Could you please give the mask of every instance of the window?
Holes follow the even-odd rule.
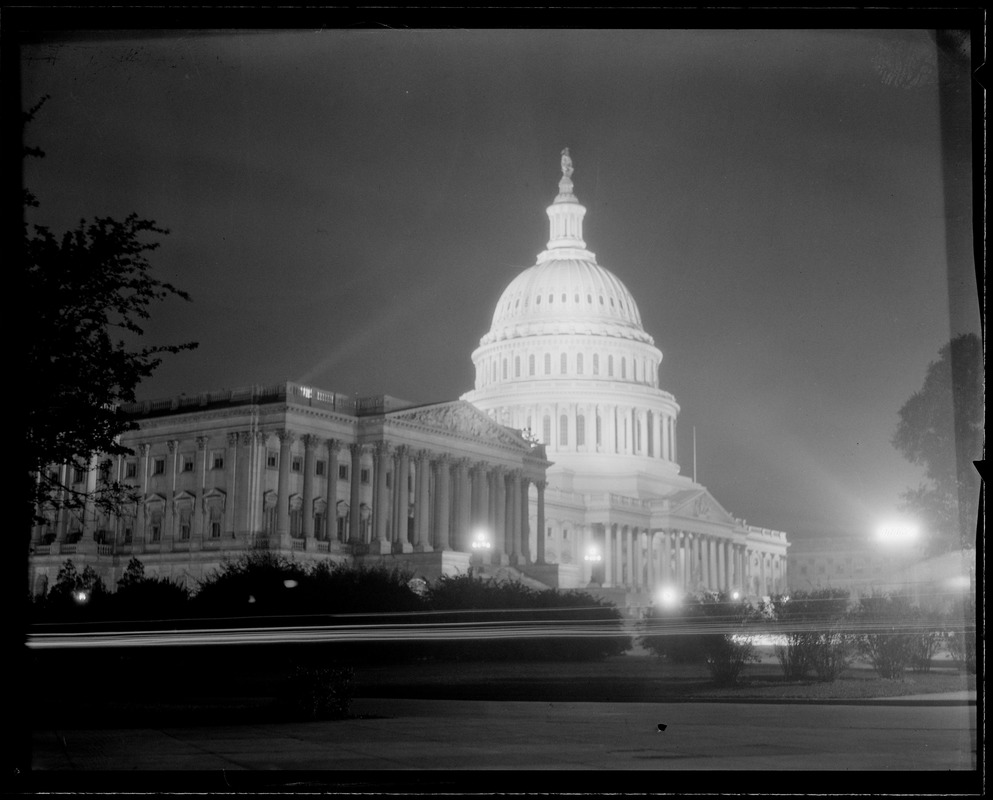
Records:
[[[598,354],[593,354],[592,359],[592,375],[599,375],[599,358]]]
[[[602,423],[601,418],[598,413],[596,417],[595,425],[596,433],[596,445],[598,446],[602,444]]]
[[[137,475],[137,463],[132,461],[126,463],[125,470],[125,478],[135,478]]]
[[[387,488],[391,488],[392,484],[392,473],[388,472],[387,471],[385,478],[386,489]]]
[[[224,456],[223,452],[214,452],[212,455],[212,469],[223,469],[224,465]]]
[[[503,359],[502,366],[502,375],[503,379],[508,379],[508,364],[507,359]]]
[[[369,468],[362,468],[360,471],[360,482],[367,485],[370,481]]]
[[[326,464],[323,460],[319,460],[315,462],[315,475],[320,476],[324,476],[326,471]]]
[[[191,526],[189,520],[181,521],[180,528],[180,539],[183,541],[189,541],[191,534]]]
[[[568,446],[568,416],[563,414],[564,415],[560,415],[559,446]]]
[[[551,538],[552,536],[552,529],[551,527],[547,527],[546,538]]]
[[[581,414],[577,416],[576,425],[576,446],[585,446],[585,416]]]
[[[808,573],[808,569],[807,565],[802,565],[800,568],[800,574],[803,575],[807,575]]]
[[[341,464],[338,468],[338,478],[341,480],[348,480],[349,474],[349,466],[345,464]]]
[[[535,357],[532,353],[529,357],[529,375],[534,377],[535,373]]]
[[[194,472],[194,456],[191,454],[184,454],[182,457],[182,472]]]
[[[621,362],[621,378],[626,380],[626,357],[622,357]]]
[[[48,473],[48,480],[53,483],[59,483],[59,475],[58,471],[54,470],[50,470]]]
[[[547,415],[543,417],[542,440],[544,443],[549,444],[551,440],[551,422],[550,417]]]
[[[563,532],[562,537],[564,541],[568,540],[569,531],[564,529]]]
[[[302,470],[303,460],[301,456],[293,456],[291,460],[291,471],[300,473]]]
[[[577,354],[577,374],[582,376],[583,372],[583,354],[579,353],[581,354]]]
[[[133,539],[133,529],[129,526],[125,526],[123,533],[123,540],[125,544],[130,544]]]
[[[544,371],[547,376],[551,373],[551,355],[546,353],[544,357]]]
[[[156,458],[153,462],[153,475],[161,475],[165,473],[165,469],[166,463],[164,458]]]
[[[73,467],[73,483],[80,483],[84,481],[84,470]]]
[[[515,377],[521,377],[521,361],[519,356],[515,356],[515,365],[514,369]]]
[[[563,352],[560,357],[560,373],[564,375],[567,371],[567,355]]]
[[[161,526],[157,523],[153,523],[151,526],[151,543],[159,543],[161,539]]]
[[[220,538],[221,532],[221,523],[216,520],[211,520],[211,538]]]
[[[278,451],[270,450],[267,453],[267,468],[277,468],[278,464],[279,456]]]

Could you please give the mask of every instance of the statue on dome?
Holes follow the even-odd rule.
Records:
[[[562,151],[561,166],[562,172],[564,177],[570,177],[573,172],[573,168],[572,161],[569,155],[569,148],[564,148]]]

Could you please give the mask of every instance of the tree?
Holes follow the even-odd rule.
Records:
[[[25,337],[26,377],[33,396],[23,410],[26,419],[27,497],[34,524],[47,519],[41,511],[69,510],[82,515],[90,504],[109,513],[138,498],[109,471],[109,456],[131,453],[118,442],[120,434],[136,426],[121,410],[121,404],[135,401],[135,388],[159,366],[163,355],[196,348],[196,342],[177,345],[141,345],[139,341],[151,306],[174,296],[189,301],[187,293],[153,276],[147,255],[160,245],[154,238],[169,232],[131,213],[123,222],[102,216],[57,236],[45,226],[27,224],[28,211],[40,205],[26,188],[23,195],[25,211],[20,257],[25,290],[21,295],[23,317],[31,320],[31,334]],[[87,475],[101,457],[100,480],[79,491],[72,479],[74,470]],[[47,98],[23,114],[24,128],[33,119]],[[38,148],[24,147],[23,157],[44,157]]]
[[[958,546],[974,548],[981,484],[974,461],[983,458],[984,415],[982,382],[983,358],[981,341],[974,334],[961,334],[939,350],[939,358],[928,366],[923,386],[908,399],[899,412],[899,424],[891,443],[911,462],[925,468],[925,479],[917,489],[910,489],[904,494],[905,508],[925,521],[931,533],[927,548],[933,552]]]

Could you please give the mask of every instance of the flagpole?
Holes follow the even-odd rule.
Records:
[[[696,430],[695,426],[692,427],[693,437],[693,480],[695,484],[697,481],[697,468],[696,445]]]

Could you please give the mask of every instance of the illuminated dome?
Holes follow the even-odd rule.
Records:
[[[565,149],[558,195],[547,209],[551,237],[534,264],[512,279],[497,303],[490,327],[471,356],[476,369],[475,388],[463,396],[502,424],[531,431],[544,445],[554,464],[549,471],[549,477],[569,475],[569,485],[577,490],[611,487],[611,491],[634,491],[636,481],[661,481],[678,472],[675,448],[675,425],[679,407],[672,395],[658,387],[662,354],[644,329],[635,299],[617,276],[600,265],[582,238],[582,224],[586,211],[573,193],[572,162]],[[605,478],[605,463],[614,462]]]
[[[482,345],[518,337],[554,334],[580,334],[613,336],[653,344],[652,338],[643,329],[637,305],[630,292],[615,275],[597,263],[595,254],[586,249],[582,236],[582,223],[586,210],[573,193],[572,166],[566,149],[563,155],[563,175],[559,185],[559,193],[547,211],[551,232],[546,250],[539,254],[536,264],[516,277],[505,290],[496,306],[490,331],[480,340]]]

